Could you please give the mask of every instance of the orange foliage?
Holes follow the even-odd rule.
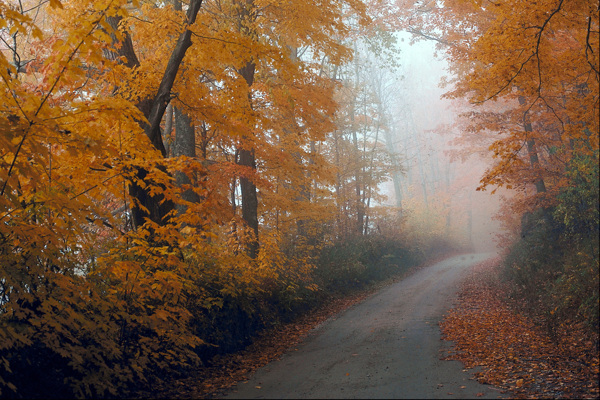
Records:
[[[338,39],[356,32],[348,22],[352,17],[363,27],[370,21],[362,1],[203,1],[194,24],[169,3],[148,1],[104,0],[60,1],[43,2],[25,1],[14,4],[0,3],[0,34],[3,40],[0,72],[0,392],[28,396],[56,384],[58,397],[113,397],[136,385],[152,383],[197,364],[199,347],[211,329],[199,328],[209,313],[236,298],[251,315],[261,302],[255,300],[279,289],[291,300],[298,289],[315,290],[310,275],[319,246],[336,235],[326,228],[333,225],[335,211],[332,190],[334,168],[324,149],[334,130],[338,101],[333,96],[338,85],[327,72],[350,60],[352,51]],[[196,130],[197,157],[169,157],[162,139],[145,120],[167,127],[163,114],[168,101],[186,114]],[[262,248],[253,260],[244,251],[255,235],[244,223],[238,205],[240,179],[249,179],[258,189]],[[168,85],[168,63],[186,31],[192,40]],[[239,151],[252,149],[255,165],[239,165]],[[28,385],[28,374],[48,370],[38,388]],[[251,62],[255,68],[252,83],[239,72]],[[176,183],[182,173],[190,177],[187,184]],[[199,201],[190,201],[184,193],[194,191]],[[149,114],[147,104],[152,102],[158,117]],[[134,215],[147,216],[141,225]],[[26,367],[36,359],[37,367]]]
[[[485,4],[478,1],[462,0],[444,1],[443,6],[431,4],[414,6],[408,26],[417,37],[435,36],[449,60],[454,77],[449,81],[451,90],[445,95],[451,98],[466,98],[477,107],[465,114],[464,133],[472,139],[482,141],[475,136],[490,137],[489,151],[496,161],[487,171],[481,181],[481,189],[491,186],[513,188],[525,194],[516,205],[517,213],[555,204],[558,192],[569,184],[564,173],[565,167],[576,154],[591,154],[598,149],[599,75],[599,54],[595,50],[599,44],[599,23],[596,3],[588,1],[567,2],[550,0],[534,3],[520,0]]]

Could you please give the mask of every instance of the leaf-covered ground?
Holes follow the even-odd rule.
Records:
[[[498,280],[499,259],[494,259],[479,264],[463,285],[455,308],[451,309],[440,324],[444,338],[454,343],[453,348],[445,355],[446,359],[460,360],[469,368],[480,367],[474,375],[479,382],[499,386],[510,396],[518,398],[599,398],[599,366],[598,351],[593,338],[586,337],[580,326],[562,326],[554,340],[530,317],[509,304],[506,295],[507,287]]]

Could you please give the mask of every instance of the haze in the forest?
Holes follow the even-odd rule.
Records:
[[[412,206],[415,200],[431,209],[426,215],[435,218],[439,218],[435,213],[442,213],[448,230],[458,241],[470,243],[476,251],[490,251],[496,248],[497,235],[502,232],[500,224],[495,218],[499,210],[501,193],[491,195],[489,191],[477,191],[481,178],[490,162],[476,154],[469,157],[461,157],[461,144],[456,142],[459,132],[455,124],[458,114],[466,110],[455,107],[451,101],[441,97],[449,87],[441,87],[443,78],[449,75],[442,51],[436,51],[434,40],[411,41],[411,35],[403,32],[397,34],[398,52],[397,59],[400,66],[396,71],[398,80],[393,92],[393,108],[394,120],[392,125],[394,148],[398,153],[406,169],[400,176],[400,202],[397,197],[393,182],[389,180],[384,184],[389,204]]]

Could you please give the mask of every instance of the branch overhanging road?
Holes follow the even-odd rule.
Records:
[[[420,270],[402,281],[395,283],[315,328],[301,344],[287,352],[281,358],[260,369],[246,382],[241,382],[227,393],[225,398],[473,398],[499,398],[499,389],[472,380],[472,371],[466,371],[460,362],[440,360],[440,351],[449,344],[441,340],[438,322],[452,305],[460,283],[467,275],[471,267],[494,255],[490,254],[470,254],[450,258]]]

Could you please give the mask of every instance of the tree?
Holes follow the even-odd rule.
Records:
[[[160,129],[161,122],[167,107],[170,101],[171,93],[178,72],[186,52],[192,44],[192,33],[190,26],[194,24],[198,13],[202,4],[202,0],[192,0],[186,12],[183,31],[173,46],[166,68],[156,92],[140,99],[137,105],[147,121],[140,122],[153,147],[161,153],[164,158],[167,154]],[[149,171],[143,166],[134,167],[136,171],[135,176],[129,187],[130,193],[136,200],[132,210],[134,227],[141,227],[147,218],[158,224],[162,224],[173,208],[173,204],[161,195],[152,193],[150,188],[146,189]],[[133,47],[129,33],[125,31],[122,39],[118,40],[115,35],[113,60],[123,56],[126,67],[132,69],[139,67],[140,63]],[[118,31],[122,16],[117,16],[106,19],[114,31]],[[164,167],[159,167],[159,170],[164,171]]]
[[[517,228],[520,215],[520,233],[507,250],[505,273],[514,283],[514,294],[545,322],[552,335],[559,326],[583,324],[588,327],[588,334],[597,341],[598,319],[598,292],[597,209],[593,201],[598,195],[597,185],[592,184],[597,178],[599,135],[599,104],[600,62],[598,51],[600,31],[597,2],[552,0],[536,2],[515,1],[487,3],[461,0],[415,6],[415,33],[422,37],[435,38],[450,60],[455,77],[446,96],[454,99],[465,98],[476,106],[467,116],[467,141],[476,138],[478,145],[492,138],[489,150],[496,160],[483,175],[479,189],[504,187],[517,190],[501,217]]]
[[[444,7],[431,6],[421,14],[422,31],[439,32],[456,76],[453,89],[446,95],[453,98],[466,97],[474,104],[483,104],[482,110],[488,102],[501,100],[504,108],[500,113],[484,111],[470,113],[473,129],[488,129],[492,127],[506,135],[489,147],[499,161],[485,173],[481,187],[506,185],[523,191],[532,186],[536,188],[523,206],[530,211],[534,207],[548,207],[555,203],[557,192],[568,183],[564,178],[564,167],[576,152],[587,154],[598,148],[598,54],[594,50],[598,43],[598,18],[596,7],[588,1],[566,2],[558,0],[533,4],[519,1],[484,6],[478,2],[464,1],[445,2]],[[463,23],[467,16],[471,24]],[[441,23],[442,18],[453,23]]]
[[[281,294],[294,303],[300,290],[314,289],[311,273],[318,244],[332,241],[334,200],[331,190],[334,172],[329,151],[336,120],[338,83],[327,73],[349,62],[352,51],[339,40],[351,31],[348,19],[360,26],[368,22],[365,4],[359,1],[291,2],[202,1],[178,2],[97,0],[0,3],[0,34],[3,42],[0,60],[0,289],[0,391],[35,396],[50,390],[66,397],[120,396],[136,386],[157,382],[194,366],[208,352],[203,340],[219,342],[214,315],[229,312],[256,327],[256,314],[270,296]],[[359,169],[353,168],[361,185],[360,202],[368,207],[389,168],[376,128],[384,123],[375,106],[366,103],[363,131],[357,131],[357,150],[363,153]],[[240,323],[241,337],[250,335]],[[172,139],[173,113],[176,127]]]

